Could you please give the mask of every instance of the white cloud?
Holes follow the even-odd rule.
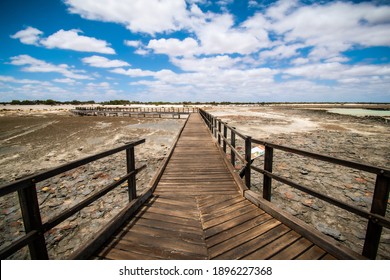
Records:
[[[286,9],[281,9],[277,12],[271,13],[272,7],[267,11],[267,15],[271,14],[274,20],[272,24],[272,30],[284,36],[284,42],[301,42],[308,46],[315,46],[310,55],[312,59],[322,59],[337,56],[342,52],[352,48],[355,44],[366,47],[373,46],[390,46],[390,6],[376,6],[369,3],[364,3],[358,4],[339,2],[334,2],[324,5],[314,5],[297,7],[291,6]],[[289,6],[284,1],[284,5]]]
[[[24,79],[17,79],[11,76],[6,76],[0,75],[0,82],[14,83],[23,84],[39,84],[46,83],[41,81],[36,80]]]
[[[292,44],[290,45],[284,44],[276,47],[270,50],[262,51],[259,55],[263,58],[282,59],[294,57],[300,54],[297,51],[297,50],[305,47],[305,45],[301,44]]]
[[[168,39],[157,39],[150,40],[146,48],[153,49],[154,53],[161,54],[166,54],[171,57],[184,56],[190,56],[198,52],[198,45],[197,41],[192,38],[186,38],[182,41],[174,38]]]
[[[120,74],[132,77],[143,77],[154,76],[155,74],[155,72],[147,70],[138,69],[134,69],[130,68],[131,69],[116,68],[117,69],[110,70],[110,72],[118,74]]]
[[[140,32],[152,34],[168,31],[180,30],[180,22],[185,18],[187,13],[185,0],[172,0],[168,1],[152,0],[102,0],[98,1],[88,0],[64,0],[69,7],[70,13],[78,14],[84,18],[88,19],[119,23],[124,25],[130,30],[134,32]]]
[[[62,78],[60,79],[54,79],[53,81],[58,83],[73,84],[77,82],[73,79],[67,78]]]
[[[239,62],[238,58],[234,59],[226,55],[219,55],[221,56],[210,57],[198,58],[194,57],[180,58],[182,59],[176,58],[172,58],[172,63],[177,66],[181,69],[185,71],[206,72],[215,71],[220,69],[224,69],[233,68],[235,64]]]
[[[280,0],[273,5],[269,8],[267,9],[266,14],[267,17],[272,19],[273,20],[282,20],[287,15],[291,13],[295,8],[299,6],[298,0]]]
[[[13,35],[11,35],[11,38],[15,39],[19,39],[22,43],[27,44],[34,45],[38,45],[38,43],[40,39],[40,35],[44,33],[43,32],[35,28],[31,27],[27,27],[26,29],[19,31]]]
[[[87,86],[93,88],[110,88],[110,84],[107,82],[101,82],[99,83],[88,83]]]
[[[72,69],[66,64],[55,65],[50,63],[44,62],[46,61],[36,59],[28,55],[18,55],[20,56],[11,57],[11,61],[10,64],[20,66],[26,66],[21,69],[26,72],[37,72],[48,73],[50,72],[59,73],[68,78],[75,79],[91,79],[90,77],[81,74],[77,74],[76,70]]]
[[[65,49],[83,52],[94,52],[108,54],[115,54],[115,50],[108,46],[109,45],[106,41],[97,39],[96,38],[79,35],[80,30],[70,30],[66,31],[61,29],[47,38],[41,40],[40,43],[44,46],[48,48],[56,48]]]
[[[125,40],[124,43],[126,46],[133,47],[137,48],[138,47],[142,46],[142,42],[138,40]]]
[[[104,57],[95,55],[94,56],[86,57],[82,59],[83,63],[87,64],[94,67],[105,68],[114,68],[119,67],[130,66],[130,64],[124,61],[120,60],[110,60]]]
[[[253,34],[244,25],[240,28],[233,27],[234,25],[234,21],[232,15],[228,14],[224,14],[220,15],[213,15],[211,20],[206,20],[194,27],[197,37],[201,43],[202,54],[231,54],[235,53],[242,54],[249,54],[257,51],[266,44],[267,39],[262,37],[260,38]]]
[[[364,77],[385,77],[390,75],[390,65],[348,65],[335,62],[330,63],[321,63],[309,64],[295,67],[283,70],[283,74],[284,73],[294,76],[298,76],[307,78],[312,79],[333,80],[337,81],[343,79],[354,79]]]
[[[62,29],[53,34],[46,38],[40,38],[43,32],[35,28],[31,27],[27,27],[26,29],[19,31],[13,35],[11,35],[11,38],[18,39],[25,44],[29,44],[39,46],[43,46],[47,48],[54,48],[65,49],[83,52],[93,52],[109,54],[115,54],[115,51],[109,45],[106,41],[97,39],[96,38],[79,35],[82,31],[74,29],[66,31]]]

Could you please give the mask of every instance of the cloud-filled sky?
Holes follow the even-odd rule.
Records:
[[[45,0],[2,0],[0,4],[0,101],[45,99],[66,100],[90,100],[101,101],[117,99],[140,101],[220,101],[265,102],[390,102],[390,1],[329,1],[289,0],[285,1],[225,0]]]

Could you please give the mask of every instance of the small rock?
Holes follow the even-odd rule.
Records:
[[[82,194],[85,196],[89,195],[92,191],[91,189],[87,188],[84,190],[83,190]]]
[[[383,234],[381,238],[381,241],[386,244],[390,244],[390,234]]]
[[[303,169],[299,172],[303,175],[308,175],[309,173],[309,171],[307,170]]]
[[[346,194],[345,192],[345,196],[346,196],[352,200],[352,201],[359,202],[362,200],[360,196],[358,195],[360,194],[352,194],[347,192]]]
[[[328,227],[325,225],[321,223],[320,223],[316,225],[316,228],[323,233],[334,238],[335,239],[341,241],[345,241],[346,239],[338,230]]]
[[[312,199],[306,199],[301,202],[304,206],[309,207],[315,210],[319,211],[319,207],[315,204],[314,203]]]
[[[59,200],[58,201],[54,201],[49,203],[48,206],[51,208],[56,208],[64,203],[62,202],[64,201]]]

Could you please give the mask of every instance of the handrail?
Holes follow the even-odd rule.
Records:
[[[1,197],[13,192],[18,192],[19,198],[19,202],[22,214],[26,234],[1,250],[0,253],[0,259],[4,259],[10,256],[28,244],[29,247],[31,259],[48,259],[47,247],[46,242],[43,234],[53,228],[76,213],[126,181],[128,184],[129,204],[137,197],[135,175],[147,166],[145,165],[135,169],[135,162],[134,147],[145,142],[145,139],[135,140],[122,146],[74,161],[46,171],[31,175],[13,182],[0,186],[0,197]],[[55,217],[44,223],[42,223],[36,188],[36,183],[40,182],[78,167],[95,161],[102,158],[112,155],[122,151],[126,151],[127,172],[124,176],[88,197],[72,207],[59,214]]]
[[[119,147],[112,149],[90,156],[77,160],[65,164],[39,173],[33,174],[9,183],[0,186],[0,197],[5,195],[22,189],[29,186],[30,183],[37,183],[55,176],[70,170],[97,160],[111,155],[116,153],[136,146],[145,142],[145,138],[140,140],[136,140]]]
[[[252,139],[252,143],[266,146],[287,152],[288,152],[315,159],[328,162],[347,167],[360,170],[379,175],[383,175],[389,177],[390,177],[390,171],[383,168],[378,167],[360,163],[348,160],[341,159],[324,155],[303,150],[289,147],[272,143],[265,141],[256,139]]]
[[[253,139],[249,136],[243,135],[234,128],[204,110],[200,109],[198,110],[207,125],[220,145],[222,139],[223,150],[226,154],[226,146],[230,146],[231,156],[231,164],[235,166],[235,157],[232,156],[238,152],[235,148],[235,135],[239,135],[245,142],[245,162],[242,157],[238,157],[245,165],[245,184],[249,190],[251,187],[251,170],[262,173],[263,175],[263,198],[271,202],[272,183],[272,179],[279,181],[314,196],[331,204],[368,219],[368,223],[362,255],[372,259],[376,258],[383,227],[390,228],[390,219],[385,217],[388,201],[390,189],[390,170],[385,168],[378,167],[333,157],[289,147],[257,139]],[[272,173],[273,157],[274,149],[292,153],[330,163],[347,167],[354,169],[376,174],[376,179],[374,192],[370,211],[367,211],[320,193],[307,187],[303,186],[283,177]],[[251,143],[265,146],[264,165],[264,169],[252,166],[251,155]],[[226,136],[229,129],[231,133],[230,143]],[[222,134],[222,125],[224,126]]]
[[[157,108],[151,107],[109,107],[97,106],[95,107],[75,107],[75,111],[96,111],[119,112],[124,112],[145,113],[177,113],[186,114],[193,113],[198,111],[198,108],[194,107],[190,108],[191,107],[155,107]]]

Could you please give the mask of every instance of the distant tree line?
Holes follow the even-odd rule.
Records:
[[[91,104],[95,104],[95,101],[91,100],[92,101],[80,101],[76,100],[70,101],[65,101],[63,102],[50,99],[46,99],[48,100],[13,100],[10,102],[1,102],[1,104],[6,105],[4,104],[19,105],[56,105],[67,104],[74,105]]]
[[[163,101],[145,102],[125,100],[113,100],[101,102],[97,102],[93,100],[85,101],[74,100],[70,101],[58,101],[50,99],[46,100],[13,100],[10,102],[0,102],[0,104],[4,105],[8,104],[15,105],[62,105],[66,104],[71,105],[96,104],[105,105],[128,105],[145,104],[158,106],[161,105],[182,105],[186,106],[207,105],[213,106],[220,105],[259,105],[261,106],[273,104],[277,105],[290,104],[329,104],[329,103],[342,105],[344,104],[348,104],[348,102],[229,102],[225,101],[219,102],[214,101],[210,102],[194,102],[190,101],[176,102],[167,102]],[[358,104],[380,104],[375,102],[352,102]]]

